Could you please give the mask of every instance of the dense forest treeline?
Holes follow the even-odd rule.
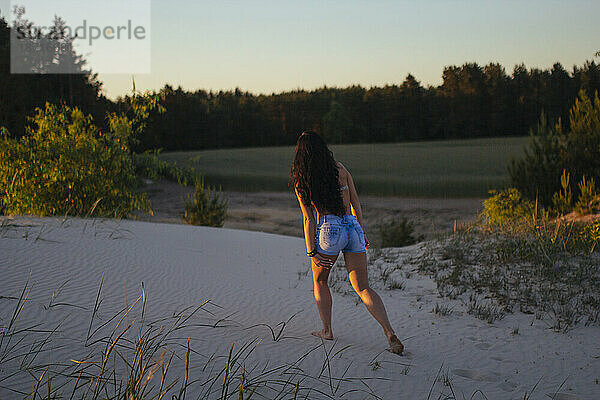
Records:
[[[329,143],[390,142],[413,140],[509,136],[526,135],[543,111],[551,122],[559,118],[568,123],[568,112],[579,90],[584,89],[591,97],[600,87],[600,67],[595,61],[586,61],[583,66],[574,66],[569,72],[558,62],[548,69],[528,68],[522,64],[515,66],[510,74],[497,62],[482,66],[475,63],[444,67],[442,85],[425,87],[410,73],[401,84],[367,88],[357,85],[341,88],[325,86],[314,90],[295,90],[270,95],[249,93],[239,89],[217,92],[202,90],[190,91],[166,85],[160,90],[166,112],[152,114],[136,149],[193,150],[229,147],[292,145],[302,130],[313,129],[325,135]],[[129,103],[128,97],[111,101],[101,93],[102,84],[92,72],[84,70],[85,60],[78,59],[79,74],[10,74],[10,26],[0,17],[0,126],[5,126],[13,137],[23,135],[27,116],[46,102],[76,106],[93,115],[98,125],[105,124],[106,111],[124,111]],[[57,18],[54,22],[58,30],[64,22]],[[19,24],[27,26],[28,20],[19,20]]]
[[[26,122],[26,117],[35,115],[35,107],[43,107],[46,102],[57,104],[65,104],[78,107],[88,114],[92,114],[100,123],[104,122],[105,114],[110,107],[114,107],[111,101],[101,94],[102,83],[98,81],[97,75],[85,69],[86,61],[73,51],[72,40],[56,41],[52,42],[57,46],[56,51],[43,53],[31,48],[36,64],[36,71],[45,73],[11,74],[11,46],[10,41],[11,29],[4,18],[0,17],[0,126],[6,127],[13,136],[23,136]],[[55,68],[68,63],[77,73],[67,74],[49,73],[51,68]],[[34,26],[31,22],[24,19],[19,19],[14,21],[17,26],[25,30],[30,30]],[[66,23],[57,17],[54,22],[54,29],[60,30]]]
[[[301,130],[313,129],[324,134],[330,143],[377,142],[391,142],[412,140],[511,136],[526,135],[544,112],[550,121],[560,118],[568,123],[568,112],[579,90],[583,89],[591,95],[600,88],[600,66],[593,61],[587,61],[582,67],[574,66],[571,72],[566,71],[559,62],[545,70],[517,65],[510,76],[500,64],[489,64],[482,67],[474,63],[446,67],[443,72],[443,84],[424,88],[413,75],[409,74],[401,84],[367,88],[357,85],[344,88],[324,87],[309,91],[297,90],[268,95],[255,95],[241,90],[210,92],[204,90],[188,91],[167,85],[160,91],[165,100],[166,114],[155,116],[142,140],[143,149],[159,148],[173,150],[293,144]]]

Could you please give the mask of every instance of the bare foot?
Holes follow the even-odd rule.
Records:
[[[325,332],[325,330],[323,329],[324,330],[311,332],[312,335],[327,340],[333,340],[333,334],[330,332]]]
[[[390,350],[391,352],[400,355],[402,355],[404,348],[403,344],[402,343],[396,336],[397,335],[393,335],[389,338]]]

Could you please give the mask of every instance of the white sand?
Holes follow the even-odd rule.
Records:
[[[125,292],[130,305],[140,294],[142,281],[147,292],[147,320],[165,317],[209,299],[213,302],[187,322],[199,325],[174,332],[168,346],[182,356],[186,353],[179,347],[189,336],[192,349],[190,379],[188,399],[211,392],[210,399],[220,397],[222,377],[212,390],[200,384],[223,369],[230,346],[235,343],[234,352],[255,339],[263,339],[243,361],[249,376],[264,375],[267,379],[301,380],[300,398],[369,398],[369,391],[384,399],[414,399],[439,398],[441,393],[450,394],[448,379],[457,398],[470,398],[478,389],[490,399],[521,399],[537,385],[530,399],[549,399],[558,391],[554,399],[600,399],[600,327],[577,326],[567,333],[555,333],[531,316],[516,312],[490,325],[465,313],[462,304],[450,302],[454,309],[452,316],[438,317],[430,312],[435,303],[447,302],[439,297],[433,280],[413,272],[404,290],[380,291],[392,323],[407,350],[403,357],[389,353],[383,332],[361,304],[357,305],[354,297],[334,294],[333,327],[337,341],[324,343],[309,334],[321,326],[312,294],[312,276],[298,273],[309,270],[303,239],[256,232],[131,221],[31,218],[3,218],[4,227],[0,229],[0,297],[0,325],[8,325],[18,298],[30,274],[31,293],[18,322],[20,328],[40,324],[36,329],[52,329],[63,320],[52,342],[30,364],[63,363],[68,366],[72,359],[83,359],[91,349],[84,346],[98,286],[104,273],[102,300],[94,329],[125,305]],[[24,372],[9,378],[10,373],[17,372],[22,359],[0,362],[0,399],[23,398],[5,387],[29,391],[33,378]],[[293,316],[276,342],[265,324],[274,327]],[[27,334],[19,346],[35,344],[48,334]],[[172,379],[183,371],[181,360],[175,360],[169,374]],[[277,391],[261,388],[264,398],[275,398]],[[404,254],[419,252],[419,244],[401,250]],[[136,307],[130,319],[139,318],[140,308]],[[328,368],[324,354],[332,348]],[[295,368],[268,370],[291,364]],[[97,337],[111,330],[107,328],[98,332]],[[114,329],[116,320],[106,326]],[[518,335],[510,334],[518,326]],[[484,398],[478,392],[473,398]]]

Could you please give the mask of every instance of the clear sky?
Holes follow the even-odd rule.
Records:
[[[343,87],[353,84],[368,86],[401,83],[409,72],[425,85],[440,85],[443,66],[475,62],[484,65],[490,62],[499,62],[511,73],[515,64],[523,62],[528,67],[549,68],[555,62],[561,62],[567,70],[594,58],[594,53],[600,49],[600,1],[566,0],[504,0],[500,1],[484,0],[415,0],[273,1],[268,0],[204,1],[151,1],[151,74],[135,74],[137,88],[159,90],[166,83],[189,90],[200,89],[225,90],[237,87],[256,93],[279,92],[298,88],[311,89],[325,85]],[[105,94],[111,98],[127,93],[131,87],[131,74],[100,74]]]

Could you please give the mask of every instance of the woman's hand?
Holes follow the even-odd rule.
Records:
[[[314,264],[320,267],[328,269],[332,267],[333,263],[333,261],[319,253],[312,257],[311,258]]]
[[[365,247],[368,248],[370,244],[367,237],[366,233],[364,233]]]

